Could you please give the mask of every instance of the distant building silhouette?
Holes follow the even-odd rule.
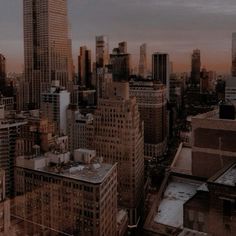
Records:
[[[125,42],[121,42],[120,44],[119,42],[118,48],[114,48],[112,54],[110,54],[110,63],[112,67],[112,72],[114,82],[115,81],[129,81],[130,69],[130,63],[131,55],[127,53],[127,43]]]
[[[193,52],[192,56],[191,69],[191,85],[195,87],[199,85],[200,84],[200,80],[201,64],[201,54],[199,49],[195,49]]]
[[[139,76],[140,76],[144,78],[146,78],[147,74],[147,46],[146,44],[142,44],[140,47],[140,52],[139,67]]]
[[[80,54],[78,57],[78,71],[79,85],[84,86],[87,88],[91,87],[92,72],[91,71],[91,50],[88,50],[86,46],[82,46],[84,47],[80,47]]]

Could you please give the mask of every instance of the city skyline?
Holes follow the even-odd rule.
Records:
[[[202,55],[202,65],[211,70],[230,73],[231,61],[231,41],[235,23],[234,16],[234,12],[236,5],[232,0],[222,2],[218,0],[208,1],[199,0],[198,2],[182,0],[170,1],[163,0],[158,2],[151,0],[145,3],[139,0],[117,1],[106,0],[92,1],[84,1],[69,1],[69,12],[72,35],[73,53],[74,64],[76,65],[76,58],[79,52],[79,46],[86,45],[92,50],[93,58],[95,53],[95,36],[102,34],[108,35],[110,40],[110,51],[120,41],[124,40],[128,42],[128,52],[132,54],[133,64],[137,64],[139,57],[139,47],[142,43],[146,43],[148,47],[148,64],[150,69],[151,54],[156,51],[170,53],[170,60],[174,62],[174,71],[190,71],[191,57],[191,53],[194,48],[200,48]],[[1,7],[0,26],[2,30],[0,43],[1,53],[5,55],[7,60],[7,72],[13,72],[14,71],[19,72],[23,71],[23,42],[22,19],[22,0],[16,0],[8,1],[3,0],[3,7]]]

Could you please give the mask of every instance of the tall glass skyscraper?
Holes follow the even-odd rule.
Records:
[[[24,42],[25,64],[25,79],[29,86],[29,90],[28,103],[32,105],[35,109],[40,106],[40,94],[47,91],[50,87],[53,80],[58,80],[61,86],[67,87],[70,81],[72,81],[72,60],[71,39],[69,39],[68,26],[67,4],[67,0],[23,0],[24,16]]]
[[[142,44],[140,47],[140,52],[139,67],[139,75],[144,78],[147,76],[147,46],[146,44]]]
[[[201,54],[199,49],[194,49],[196,50],[193,50],[192,58],[191,69],[191,84],[195,86],[200,84],[200,80],[201,64]]]
[[[236,33],[235,31],[232,35],[232,69],[231,67],[232,72],[232,76],[235,77],[236,77]]]

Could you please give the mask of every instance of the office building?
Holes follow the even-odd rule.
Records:
[[[170,66],[169,56],[168,54],[158,53],[159,52],[152,54],[152,74],[153,78],[155,81],[159,81],[165,85],[167,89],[167,98],[169,101],[170,85],[170,79],[169,64]]]
[[[191,85],[194,87],[198,87],[200,84],[200,80],[201,64],[201,54],[199,49],[195,49],[195,51],[194,49],[192,54],[191,71]]]
[[[139,76],[143,77],[141,78],[146,78],[147,74],[147,46],[146,44],[142,44],[140,47],[140,51],[139,66]]]
[[[6,196],[13,196],[14,190],[14,168],[16,145],[17,136],[18,136],[20,131],[20,127],[26,124],[26,122],[22,119],[11,118],[5,117],[4,111],[4,107],[2,104],[0,107],[0,168],[4,170],[5,172],[6,188],[5,186]]]
[[[76,149],[83,148],[92,148],[93,146],[94,134],[93,119],[93,115],[88,113],[84,115],[80,113],[79,109],[75,106],[70,105],[68,109],[67,110],[67,132],[69,140],[69,149],[71,153]]]
[[[27,120],[27,124],[21,126],[19,134],[17,138],[16,145],[16,150],[15,152],[16,156],[28,155],[32,154],[35,147],[39,146],[41,151],[44,153],[44,152],[48,152],[52,146],[54,146],[56,139],[58,139],[56,127],[55,123],[47,118],[41,118],[38,111],[31,111],[30,114],[23,114],[22,117],[23,117]]]
[[[26,220],[26,225],[29,218],[35,225],[27,225],[26,229],[28,235],[34,235],[37,231],[38,225],[54,230],[58,233],[66,235],[97,236],[107,236],[116,235],[117,227],[116,221],[117,209],[117,164],[114,165],[103,163],[93,150],[80,149],[75,151],[74,156],[75,162],[70,161],[69,155],[57,152],[53,153],[47,153],[43,156],[38,155],[17,157],[15,171],[16,175],[15,182],[16,187],[15,190],[16,196],[14,214],[20,218]]]
[[[109,44],[108,37],[103,35],[101,36],[96,36],[96,68],[102,68],[109,64]]]
[[[127,42],[123,41],[123,42],[118,43],[119,52],[122,53],[127,54]]]
[[[128,210],[129,218],[129,225],[136,225],[141,214],[140,208],[142,205],[144,178],[144,165],[143,132],[143,124],[141,121],[137,103],[135,97],[130,97],[129,92],[129,84],[126,82],[113,82],[106,97],[99,99],[97,109],[94,115],[94,129],[95,135],[94,142],[94,149],[96,149],[98,155],[103,157],[105,162],[112,163],[118,162],[118,205]]]
[[[5,59],[4,55],[0,54],[0,92],[2,92],[2,90],[5,86],[6,82],[6,57]]]
[[[113,80],[116,81],[129,81],[130,69],[130,65],[131,55],[127,53],[127,43],[125,42],[121,42],[120,44],[119,42],[118,48],[114,48],[112,54],[110,54],[110,63],[112,68],[112,72]]]
[[[86,46],[82,46],[84,47],[80,47],[80,54],[78,57],[78,73],[79,85],[83,86],[87,88],[90,88],[92,84],[91,81],[92,77],[91,66],[91,50],[88,50]]]
[[[23,0],[24,20],[24,44],[25,66],[25,80],[29,85],[29,93],[28,102],[30,106],[38,108],[40,105],[40,95],[50,89],[52,81],[57,80],[61,86],[69,88],[72,78],[73,67],[72,66],[72,59],[71,40],[69,37],[67,7],[67,0],[43,0],[39,1],[31,0]]]
[[[130,81],[130,95],[136,97],[140,115],[141,120],[144,121],[144,153],[146,158],[151,158],[157,157],[163,155],[166,150],[167,146],[168,125],[167,112],[167,108],[166,89],[164,85],[155,81],[142,80],[138,81]]]
[[[42,93],[41,98],[41,105],[42,117],[46,117],[47,118],[51,121],[55,121],[58,131],[58,133],[65,134],[66,134],[66,128],[67,124],[66,117],[66,111],[70,103],[70,93],[66,90],[62,88],[56,86],[52,86],[54,87],[51,87],[51,91],[49,92]]]
[[[97,71],[97,99],[101,98],[106,97],[108,92],[111,87],[113,80],[112,74],[112,70],[110,66],[107,66],[103,68],[99,68]]]
[[[232,35],[232,69],[231,67],[232,72],[232,76],[235,77],[236,77],[236,33],[235,31]]]

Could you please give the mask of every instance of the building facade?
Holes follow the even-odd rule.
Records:
[[[85,115],[81,114],[77,107],[73,106],[70,106],[67,111],[67,132],[69,140],[69,149],[71,153],[76,149],[81,148],[89,148],[93,147],[94,130],[93,123],[93,115],[91,114],[87,114]]]
[[[232,35],[232,69],[231,67],[232,72],[232,76],[235,77],[236,77],[236,33],[235,31]]]
[[[210,112],[199,115],[192,118],[192,169],[193,175],[208,178],[212,177],[218,171],[227,165],[235,161],[236,159],[236,150],[234,142],[236,134],[236,123],[235,119],[223,119],[219,117],[219,110],[215,110]]]
[[[140,119],[137,102],[135,97],[129,97],[129,84],[126,82],[120,83],[115,81],[109,90],[110,94],[108,94],[106,98],[99,99],[98,103],[98,107],[94,115],[94,125],[95,139],[94,148],[97,151],[98,155],[103,157],[105,162],[112,163],[118,163],[118,205],[128,210],[130,225],[136,225],[141,214],[140,206],[142,201],[144,181],[144,161],[143,138],[143,124]]]
[[[24,20],[24,44],[25,66],[25,79],[29,86],[29,91],[28,104],[37,108],[40,106],[40,94],[51,88],[51,82],[55,80],[59,81],[61,86],[68,87],[72,80],[72,74],[73,70],[72,66],[72,62],[71,39],[69,39],[68,19],[67,10],[67,0],[23,0]]]
[[[110,62],[112,69],[113,80],[116,81],[129,81],[130,69],[130,65],[131,55],[127,53],[127,43],[125,42],[121,42],[120,44],[119,42],[118,48],[114,48],[112,54],[110,54]]]
[[[147,46],[146,44],[142,44],[140,47],[140,52],[139,67],[139,76],[143,77],[141,78],[146,78],[147,74]]]
[[[51,87],[51,91],[49,92],[42,93],[41,98],[41,106],[42,116],[47,118],[51,121],[55,122],[58,129],[58,133],[61,133],[66,134],[66,128],[67,124],[66,115],[66,111],[70,103],[70,93],[66,90],[62,89],[58,87]]]
[[[191,84],[192,86],[196,86],[200,84],[200,79],[201,63],[201,54],[199,49],[195,49],[192,54],[191,71]]]
[[[167,111],[167,107],[166,90],[165,86],[154,81],[149,81],[144,80],[140,81],[130,81],[130,95],[136,97],[139,109],[140,115],[141,120],[144,121],[144,153],[146,158],[152,158],[160,156],[166,151],[167,145],[168,126]]]
[[[80,54],[78,58],[78,71],[79,85],[84,86],[88,88],[90,88],[92,84],[91,83],[92,76],[91,67],[91,50],[88,50],[86,46],[82,46],[84,47],[80,47]]]
[[[96,36],[96,68],[102,68],[109,64],[109,44],[108,37],[103,35],[99,36]]]
[[[40,225],[47,229],[52,229],[59,233],[69,235],[94,236],[107,236],[116,235],[117,193],[117,166],[98,162],[95,158],[96,152],[89,150],[78,150],[78,156],[73,157],[82,164],[74,164],[73,167],[67,159],[62,159],[63,163],[60,170],[55,167],[61,166],[57,159],[59,154],[50,154],[43,156],[30,157],[30,156],[17,157],[15,170],[16,176],[15,180],[16,184],[15,192],[17,197],[15,203],[14,214],[18,217],[26,220],[30,218],[34,225],[27,225],[26,230],[29,235],[34,235],[37,231],[37,226]]]
[[[6,196],[12,196],[14,192],[14,168],[16,145],[16,141],[18,136],[20,132],[20,127],[26,124],[26,122],[22,119],[9,119],[5,117],[4,116],[4,110],[3,106],[0,106],[0,114],[1,112],[0,119],[0,168],[4,170],[5,171],[6,191]]]
[[[154,53],[152,56],[152,74],[153,78],[155,81],[159,81],[165,85],[167,89],[167,99],[169,100],[170,81],[170,72],[169,67],[170,65],[169,56],[168,54],[158,53]]]
[[[0,92],[2,92],[2,88],[3,89],[5,85],[6,75],[6,57],[5,59],[4,55],[0,54]]]

